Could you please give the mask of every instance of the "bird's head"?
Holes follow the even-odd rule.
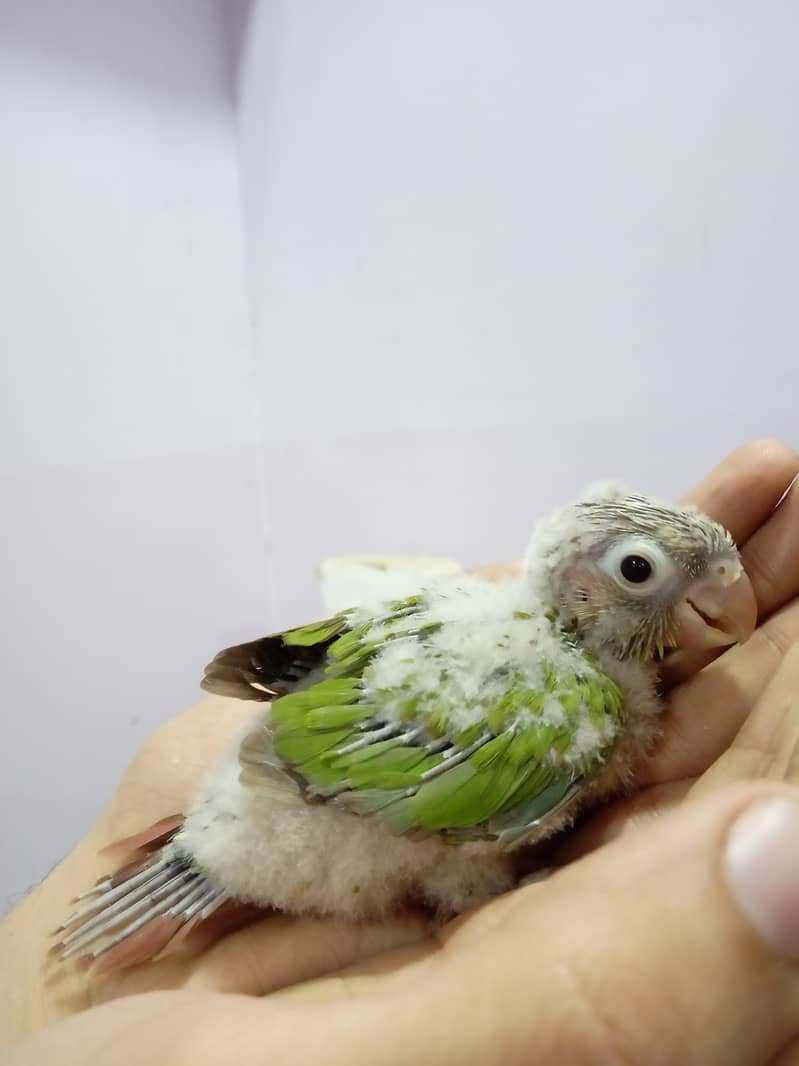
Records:
[[[756,601],[733,539],[725,528],[693,508],[673,507],[614,485],[595,486],[581,500],[541,523],[535,532],[526,561],[526,571],[542,601],[558,610],[562,625],[579,632],[586,647],[608,650],[620,658],[659,659],[672,648],[684,651],[722,647],[746,640],[756,625]]]

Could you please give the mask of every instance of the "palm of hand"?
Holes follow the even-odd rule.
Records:
[[[555,861],[568,862],[569,878],[579,878],[588,853],[635,822],[681,802],[688,794],[742,778],[791,776],[799,759],[793,748],[799,729],[797,718],[784,717],[792,660],[783,663],[788,650],[799,638],[799,499],[792,493],[776,512],[774,506],[799,469],[799,458],[782,446],[754,444],[737,451],[688,497],[731,529],[739,544],[759,602],[759,627],[747,645],[729,650],[709,666],[684,667],[684,678],[675,680],[664,722],[664,739],[655,756],[641,769],[635,792],[586,818],[578,830],[564,839]],[[68,985],[52,985],[56,1013],[135,992],[169,988],[262,995],[292,986],[288,997],[335,996],[345,983],[349,997],[366,984],[417,981],[421,967],[437,966],[443,953],[448,965],[493,931],[497,948],[496,931],[528,920],[537,885],[502,898],[435,931],[423,915],[408,913],[390,922],[352,926],[335,920],[267,915],[245,929],[223,930],[218,927],[190,939],[180,953],[134,970],[94,980],[90,974],[73,975]],[[107,843],[186,807],[201,775],[254,711],[251,706],[209,698],[161,729],[137,755],[106,813],[80,848],[58,869],[58,886],[48,906],[55,919],[64,914],[68,897],[85,887],[87,876],[99,876],[109,865],[94,853]]]

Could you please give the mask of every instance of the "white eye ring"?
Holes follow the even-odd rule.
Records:
[[[598,564],[599,569],[614,580],[616,584],[628,594],[641,597],[648,596],[658,591],[671,580],[675,571],[674,563],[656,543],[645,537],[636,537],[632,536],[616,543],[603,555]],[[648,564],[649,572],[645,572]]]

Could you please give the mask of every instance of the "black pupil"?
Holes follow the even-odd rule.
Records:
[[[643,557],[636,555],[629,555],[622,560],[621,569],[622,576],[628,581],[632,583],[643,583],[650,577],[652,570],[651,564]]]

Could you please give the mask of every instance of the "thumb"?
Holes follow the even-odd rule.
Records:
[[[544,1061],[667,1064],[766,1064],[799,1033],[799,791],[752,782],[688,802],[662,820],[647,822],[545,882],[521,891],[496,932],[503,936],[502,963],[492,976],[476,977],[504,1017],[529,1018],[529,1028],[507,1052],[508,1061],[529,1061],[532,1050]],[[466,969],[479,972],[490,943],[470,945],[476,955]]]
[[[302,1054],[295,1061],[338,1061],[332,1049],[346,1049],[347,1065],[422,1061],[460,1064],[500,1062],[505,1066],[558,1062],[605,1066],[618,1063],[652,1066],[765,1066],[799,1034],[799,790],[752,782],[691,800],[661,819],[643,824],[541,883],[530,885],[453,924],[440,952],[377,981],[352,975],[333,1003],[303,1004],[314,1014],[312,1024],[293,1026],[293,1053],[301,1031]]]

